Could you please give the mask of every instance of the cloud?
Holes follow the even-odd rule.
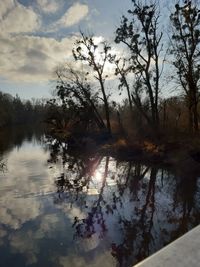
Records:
[[[30,147],[28,147],[22,151],[15,150],[10,153],[8,158],[7,163],[9,174],[9,179],[7,179],[7,176],[3,176],[1,180],[2,188],[8,188],[8,190],[1,191],[0,198],[0,211],[1,223],[6,225],[13,229],[19,229],[27,222],[35,219],[41,214],[43,210],[43,206],[40,199],[32,196],[44,195],[48,193],[53,191],[54,187],[53,180],[52,176],[44,168],[44,162],[46,162],[48,158],[48,153],[46,153],[37,148],[30,153]],[[35,177],[43,177],[43,179],[35,179]],[[22,161],[24,163],[26,158],[26,163],[22,165]],[[0,231],[0,238],[2,235]]]
[[[56,0],[58,1],[52,0],[37,0],[37,3],[41,11],[45,13],[54,13],[61,9],[63,5],[63,0]]]
[[[69,27],[78,23],[88,15],[89,11],[89,10],[88,6],[84,4],[76,3],[68,9],[66,13],[61,17],[61,19],[56,22],[55,26],[64,27]]]
[[[29,36],[24,35],[20,36],[0,36],[0,71],[1,75],[8,79],[16,81],[46,81],[52,78],[52,74],[54,69],[61,63],[67,60],[69,60],[72,55],[71,51],[73,44],[75,40],[75,37],[64,38],[60,41],[53,38],[40,37],[36,36]]]
[[[30,8],[28,8],[16,2],[9,0],[7,1],[1,1],[0,6],[0,32],[4,34],[8,34],[13,33],[18,34],[20,33],[33,32],[40,28],[40,17]]]
[[[6,1],[0,1],[0,19],[2,19],[6,14],[8,12],[15,7],[15,2],[12,0],[8,0]]]
[[[0,208],[1,219],[1,223],[5,224],[13,229],[18,229],[26,222],[30,220],[35,219],[38,215],[39,217],[41,207],[39,202],[36,201],[32,199],[27,199],[24,203],[24,199],[13,199],[9,194],[7,198],[6,196],[3,204]],[[26,201],[26,206],[25,204]]]
[[[41,19],[37,13],[30,7],[26,7],[14,0],[9,0],[4,3],[0,2],[0,11],[2,16],[0,18],[0,72],[2,77],[10,81],[19,82],[46,82],[53,78],[53,73],[56,68],[64,63],[72,63],[72,55],[71,51],[75,41],[76,36],[71,36],[58,40],[54,38],[37,36],[37,32],[42,30],[41,25]],[[74,25],[87,16],[89,9],[87,5],[78,3],[74,3],[66,12],[53,26],[57,29]],[[56,12],[58,8],[62,5],[63,0],[56,1],[48,0],[38,0],[37,3],[44,12]],[[96,37],[95,42],[98,43],[102,41],[102,37]],[[31,35],[35,30],[35,36]]]
[[[72,54],[71,51],[75,40],[75,36],[63,38],[60,41],[54,38],[37,36],[37,33],[42,30],[41,26],[43,17],[36,13],[38,7],[45,13],[50,13],[57,12],[64,4],[63,0],[54,1],[52,0],[37,0],[36,5],[27,7],[14,0],[9,0],[5,1],[0,1],[0,72],[2,77],[10,81],[27,82],[45,82],[52,78],[52,75],[56,67],[66,61],[70,62],[72,58]],[[77,23],[87,16],[89,9],[86,4],[74,3],[59,20],[53,24],[52,28],[57,29],[71,26]]]
[[[67,64],[74,67],[74,62],[72,54],[72,49],[76,39],[77,39],[77,36],[73,36],[64,38],[60,40],[57,40],[53,38],[33,36],[24,35],[20,36],[0,36],[0,70],[1,76],[12,81],[25,82],[41,82],[48,81],[54,78],[54,73],[55,69],[62,65],[67,63]],[[105,66],[105,75],[111,80],[115,78],[114,73],[114,66],[108,62]],[[95,44],[100,44],[104,39],[100,36],[95,36],[94,39]],[[102,61],[100,53],[101,49],[96,51],[96,57],[99,62]],[[76,66],[80,71],[83,64],[77,64],[76,62]],[[87,77],[94,81],[92,73]],[[88,65],[85,63],[84,67],[85,71]],[[115,48],[112,52],[118,52]]]

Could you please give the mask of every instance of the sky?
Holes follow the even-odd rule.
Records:
[[[129,0],[69,0],[0,0],[0,91],[6,92],[14,95],[18,94],[21,98],[26,99],[46,97],[50,97],[55,87],[54,72],[59,65],[65,63],[69,63],[72,59],[71,51],[74,43],[79,33],[80,29],[85,32],[91,33],[98,37],[103,37],[112,42],[114,38],[114,33],[120,22],[121,15],[126,13],[130,7],[131,1]]]

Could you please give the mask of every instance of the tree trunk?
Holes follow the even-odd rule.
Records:
[[[164,101],[163,110],[163,128],[165,129],[167,125],[167,106],[166,101]]]
[[[188,123],[189,131],[192,132],[193,130],[193,120],[192,109],[191,105],[189,105],[188,110]]]
[[[197,108],[198,104],[197,93],[198,91],[197,84],[196,84],[192,75],[192,69],[190,66],[190,69],[188,77],[189,95],[190,114],[190,117],[193,117],[189,119],[191,120],[190,124],[190,129],[195,132],[198,132],[198,112]]]
[[[111,132],[110,117],[109,111],[109,107],[106,95],[105,93],[104,84],[99,74],[99,82],[100,80],[101,89],[103,96],[104,104],[106,119],[107,125],[107,129],[109,132],[110,134]]]
[[[197,133],[199,129],[198,124],[198,113],[197,106],[197,102],[196,102],[193,107],[193,121],[194,131]]]

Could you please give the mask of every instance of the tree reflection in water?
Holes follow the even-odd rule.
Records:
[[[56,204],[66,201],[71,203],[71,206],[76,205],[80,207],[84,210],[85,218],[75,217],[72,226],[74,230],[74,238],[90,239],[96,234],[101,241],[109,235],[111,253],[116,259],[120,266],[130,266],[146,257],[200,223],[200,188],[199,172],[195,172],[183,170],[176,175],[172,171],[155,166],[149,166],[134,162],[118,161],[108,156],[104,156],[86,151],[82,151],[68,148],[67,144],[55,140],[50,142],[51,156],[49,160],[49,164],[56,164],[61,160],[62,172],[56,180],[57,191]],[[116,234],[108,233],[112,227]],[[112,226],[110,221],[114,222]]]

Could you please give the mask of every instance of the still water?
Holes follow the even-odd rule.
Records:
[[[83,151],[70,151],[66,144],[53,139],[46,138],[44,134],[22,133],[8,133],[1,134],[0,150],[5,166],[0,172],[0,267],[23,267],[27,266],[38,267],[66,267],[71,266],[78,267],[91,266],[95,267],[130,266],[151,254],[200,223],[200,179],[197,171],[187,170],[187,168],[183,171],[133,162],[119,161],[111,157]]]

